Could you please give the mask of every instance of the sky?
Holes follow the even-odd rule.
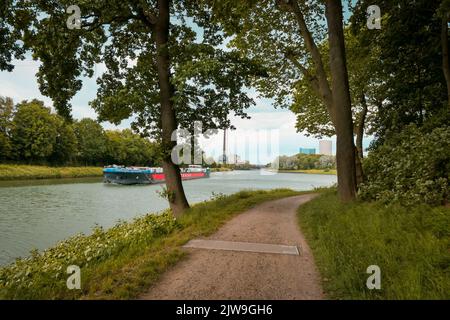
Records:
[[[271,100],[260,98],[258,92],[252,89],[247,93],[255,100],[256,105],[247,110],[251,119],[243,119],[231,116],[232,123],[238,130],[228,133],[227,149],[229,154],[234,153],[238,154],[242,160],[248,160],[252,163],[257,162],[263,164],[269,162],[267,158],[261,159],[261,154],[269,154],[269,158],[279,155],[292,155],[297,154],[300,147],[319,149],[319,140],[297,132],[295,127],[296,115],[285,109],[275,109]],[[13,72],[0,72],[0,95],[13,98],[16,103],[26,100],[36,99],[43,100],[47,106],[52,106],[52,100],[40,94],[37,81],[35,76],[41,62],[34,61],[28,56],[25,60],[12,62],[15,66]],[[83,78],[83,87],[74,97],[71,102],[73,107],[72,114],[75,119],[89,118],[96,119],[97,115],[93,109],[89,106],[89,102],[95,98],[97,90],[96,80],[104,71],[104,65],[96,65],[94,78]],[[201,140],[201,146],[209,156],[216,158],[221,154],[223,142],[223,133],[219,133],[208,140]],[[123,121],[119,126],[106,122],[101,125],[106,129],[124,129],[130,127],[131,119]],[[266,147],[264,135],[270,136],[271,147]],[[333,153],[335,153],[335,137],[324,139],[333,141]],[[366,138],[364,146],[368,147],[370,140]],[[270,152],[260,151],[269,148]]]
[[[254,90],[250,90],[248,94],[255,100],[256,105],[247,110],[251,119],[242,119],[238,117],[231,117],[232,123],[237,130],[233,132],[228,132],[227,147],[229,153],[238,153],[243,160],[251,160],[256,158],[252,152],[240,152],[234,149],[242,148],[239,143],[243,138],[256,134],[260,135],[264,133],[279,135],[279,155],[295,155],[300,147],[318,148],[319,140],[297,133],[295,128],[296,116],[288,110],[274,108],[271,100],[259,98],[259,94]],[[0,72],[0,95],[13,98],[15,103],[36,98],[44,101],[47,106],[53,106],[51,99],[41,95],[35,75],[38,70],[40,63],[29,58],[23,61],[14,61],[15,69],[11,72]],[[72,100],[72,114],[75,119],[89,118],[96,119],[97,115],[93,109],[89,106],[89,102],[95,98],[97,90],[95,79],[102,73],[102,66],[97,66],[94,78],[83,78],[83,87]],[[223,133],[221,132],[204,143],[207,154],[217,158],[223,144]],[[105,121],[102,125],[105,129],[124,129],[130,127],[131,119],[123,121],[118,127]],[[248,154],[246,158],[244,153]]]

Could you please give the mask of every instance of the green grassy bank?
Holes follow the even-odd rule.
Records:
[[[193,238],[211,234],[232,217],[262,202],[295,195],[300,193],[285,189],[269,191],[243,191],[230,196],[216,195],[212,200],[194,205],[186,214],[176,220],[167,212],[158,216],[149,214],[128,223],[123,222],[106,231],[98,228],[89,236],[78,235],[59,244],[41,253],[35,252],[30,258],[19,260],[14,264],[0,269],[0,299],[125,299],[134,298],[149,287],[167,268],[183,258],[184,254],[179,247]],[[81,290],[68,290],[66,284],[68,276],[66,270],[69,265],[78,265],[81,269]]]
[[[224,167],[219,167],[221,168],[212,168],[210,169],[212,173],[213,172],[224,172],[233,171],[233,169]]]
[[[54,167],[42,166],[20,165],[12,165],[0,164],[0,180],[14,180],[37,179],[69,178],[94,177],[101,177],[103,174],[101,167]]]
[[[278,170],[278,172],[283,173],[291,173],[310,174],[316,174],[331,175],[335,175],[337,174],[337,170],[333,169],[325,169],[327,170],[319,169],[311,169],[309,170]]]
[[[377,203],[364,203],[360,202],[344,205],[339,202],[335,193],[328,192],[299,208],[299,219],[301,228],[305,234],[323,278],[323,284],[329,298],[342,299],[450,299],[450,208],[433,208],[426,206],[407,208],[396,205],[387,207]],[[381,270],[381,290],[369,290],[366,286],[367,277],[371,276],[365,272],[370,265],[378,265]]]

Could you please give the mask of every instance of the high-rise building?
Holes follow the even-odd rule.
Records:
[[[314,148],[299,148],[299,153],[302,154],[312,155],[316,154],[316,149]]]
[[[328,140],[322,140],[320,141],[319,142],[319,154],[324,155],[332,155],[332,141]]]

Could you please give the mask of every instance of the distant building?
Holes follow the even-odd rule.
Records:
[[[228,164],[232,164],[236,165],[241,164],[245,164],[245,161],[242,161],[240,156],[236,154],[230,154],[228,155],[223,155],[219,156],[218,161],[219,164],[224,164],[222,163],[226,162]],[[224,162],[224,158],[225,160]]]
[[[228,159],[228,163],[231,164],[236,164],[234,165],[240,164],[242,163],[241,158],[239,155],[235,154],[231,154],[226,158]]]
[[[332,141],[326,140],[322,140],[320,141],[319,142],[319,154],[324,155],[332,156]]]
[[[316,154],[316,149],[314,148],[299,148],[299,153],[302,154],[312,155]]]

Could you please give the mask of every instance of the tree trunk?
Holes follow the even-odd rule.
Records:
[[[367,103],[364,92],[361,95],[361,104],[362,108],[359,120],[357,125],[356,132],[356,145],[358,153],[360,158],[363,159],[364,155],[363,154],[363,141],[365,122],[367,116],[368,108]]]
[[[443,70],[445,77],[447,86],[448,96],[448,104],[450,107],[450,73],[449,52],[448,31],[448,20],[445,16],[443,19],[442,17],[441,39],[442,44],[443,66]]]
[[[357,148],[355,148],[355,161],[356,175],[356,179],[357,189],[359,190],[360,185],[364,182],[364,174],[362,164],[362,158],[360,158]]]
[[[327,0],[326,5],[326,13],[329,37],[330,57],[330,68],[332,80],[332,90],[335,124],[337,139],[337,160],[338,182],[338,193],[341,201],[346,202],[353,201],[356,197],[356,192],[357,188],[356,183],[355,146],[353,138],[353,125],[348,75],[347,69],[343,28],[342,5],[340,0]]]
[[[170,14],[170,0],[158,0],[158,7],[159,15],[155,27],[155,38],[157,53],[157,66],[159,82],[161,111],[162,144],[163,150],[163,168],[165,176],[165,181],[168,193],[168,198],[171,210],[175,216],[180,216],[189,206],[188,202],[185,195],[182,183],[179,166],[173,163],[171,157],[171,151],[176,145],[176,141],[172,141],[172,132],[177,129],[177,123],[172,101],[173,89],[170,79],[170,59],[167,46],[169,36]]]
[[[368,110],[367,102],[365,96],[364,92],[362,92],[361,97],[361,103],[362,109],[356,130],[356,153],[355,157],[356,163],[356,174],[357,186],[364,182],[364,174],[362,166],[362,160],[364,156],[363,151],[363,141],[365,122]]]

